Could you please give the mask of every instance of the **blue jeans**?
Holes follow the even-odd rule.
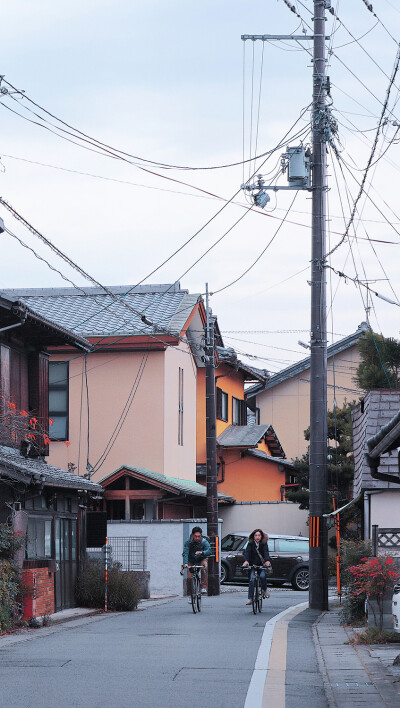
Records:
[[[260,577],[262,591],[266,591],[267,587],[267,583],[265,570],[260,568],[262,567],[260,566],[259,578]],[[248,599],[252,599],[253,594],[254,578],[254,570],[252,569],[251,571],[249,583],[248,594]]]

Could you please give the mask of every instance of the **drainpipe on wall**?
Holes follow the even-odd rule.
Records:
[[[371,495],[381,494],[385,490],[369,490],[364,492],[364,522],[363,526],[364,528],[363,532],[364,540],[371,539],[370,532],[370,523],[371,519],[370,508],[370,499],[369,499]]]

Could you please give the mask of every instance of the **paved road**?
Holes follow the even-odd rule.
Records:
[[[308,599],[307,593],[296,593],[289,590],[273,590],[260,615],[254,616],[245,604],[246,596],[244,592],[223,593],[219,598],[204,598],[201,615],[194,615],[185,598],[176,599],[131,613],[83,619],[73,623],[31,633],[27,640],[6,646],[0,643],[0,706],[24,708],[72,707],[109,708],[116,706],[123,708],[154,708],[161,705],[165,708],[243,708],[259,650],[266,622],[279,612]],[[296,648],[297,659],[314,649],[308,638],[304,649]]]

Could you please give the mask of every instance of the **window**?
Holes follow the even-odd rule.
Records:
[[[68,413],[69,391],[69,366],[68,362],[50,362],[49,367],[49,417],[53,422],[49,429],[49,436],[51,440],[68,440],[69,431],[68,428]]]
[[[183,446],[183,426],[184,404],[184,369],[179,366],[179,373],[178,396],[178,445]]]
[[[228,394],[217,387],[216,390],[216,417],[221,420],[228,421]]]
[[[297,554],[300,553],[304,554],[308,553],[309,549],[309,543],[308,539],[301,540],[293,539],[278,539],[278,550],[281,552]]]
[[[247,407],[245,401],[232,397],[232,425],[247,425]]]
[[[28,559],[42,558],[40,559],[51,558],[51,519],[35,518],[28,518],[26,557]]]

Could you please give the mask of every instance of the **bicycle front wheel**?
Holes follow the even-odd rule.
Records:
[[[257,614],[259,595],[259,589],[257,579],[255,579],[254,582],[252,600],[252,609],[254,614]]]
[[[197,609],[199,613],[201,610],[201,583],[199,579],[198,578],[197,597]]]
[[[196,577],[197,576],[192,576],[191,581],[191,601],[193,613],[196,613],[198,609],[197,603],[197,599],[198,581]]]

